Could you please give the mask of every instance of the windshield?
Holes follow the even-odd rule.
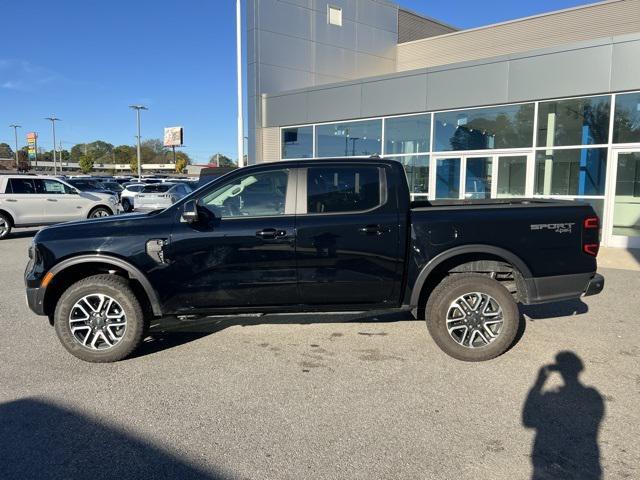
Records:
[[[155,184],[151,185],[148,185],[143,188],[142,193],[163,193],[169,191],[173,186],[173,184]]]
[[[102,188],[95,183],[90,181],[84,180],[77,180],[72,179],[68,180],[68,183],[81,190],[101,190]]]

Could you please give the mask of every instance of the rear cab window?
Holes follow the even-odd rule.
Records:
[[[307,172],[307,208],[306,213],[313,214],[360,212],[373,209],[383,204],[385,200],[386,192],[383,188],[382,178],[385,172],[380,168],[373,166],[323,166],[321,167],[308,167]]]

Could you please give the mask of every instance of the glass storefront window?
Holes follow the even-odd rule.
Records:
[[[527,155],[520,155],[518,156],[504,156],[498,157],[496,196],[500,198],[525,196]]]
[[[613,223],[613,235],[636,236],[640,236],[640,151],[637,152],[619,153],[617,159],[617,172],[614,202]]]
[[[531,147],[533,138],[534,104],[524,104],[440,113],[435,114],[434,147],[436,151],[449,151],[518,148]]]
[[[607,153],[607,148],[592,148],[588,149],[572,149],[537,151],[536,158],[535,193],[539,195],[566,195],[570,196],[593,195],[604,195]]]
[[[393,157],[388,157],[390,158],[399,161],[403,164],[407,178],[409,189],[411,194],[428,194],[429,178],[429,155],[409,155],[411,156]]]
[[[430,115],[419,115],[389,118],[385,119],[385,155],[417,153],[424,153],[429,152],[430,144]]]
[[[460,191],[460,176],[461,158],[450,158],[438,159],[436,163],[436,199],[458,199]]]
[[[614,120],[613,143],[629,143],[640,142],[640,92],[616,95]]]
[[[313,155],[313,126],[306,126],[304,127],[300,127],[282,128],[281,133],[282,137],[281,141],[282,147],[282,159],[301,158],[311,158]]]
[[[316,127],[316,145],[318,157],[338,157],[361,156],[368,156],[381,153],[381,144],[382,120],[368,120],[363,121],[318,125]]]
[[[596,97],[572,99],[558,101],[540,102],[538,110],[538,121],[537,146],[542,147],[602,144],[608,144],[608,139],[611,96],[600,96]]]
[[[491,194],[492,168],[492,159],[489,157],[470,157],[466,159],[465,186],[465,193],[464,195],[466,199],[486,199],[490,198]]]

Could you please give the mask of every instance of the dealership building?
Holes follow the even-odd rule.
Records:
[[[442,199],[529,197],[585,200],[593,205],[603,220],[602,240],[606,245],[640,247],[640,0],[611,0],[463,31],[385,0],[247,0],[247,68],[249,163],[320,157],[364,157],[378,154],[404,163],[413,198]]]

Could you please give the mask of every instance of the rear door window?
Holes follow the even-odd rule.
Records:
[[[11,178],[8,183],[7,192],[18,194],[32,194],[36,193],[33,179],[15,178]]]
[[[381,205],[380,171],[377,167],[369,166],[355,167],[312,167],[307,170],[307,214],[355,212],[369,210]]]

